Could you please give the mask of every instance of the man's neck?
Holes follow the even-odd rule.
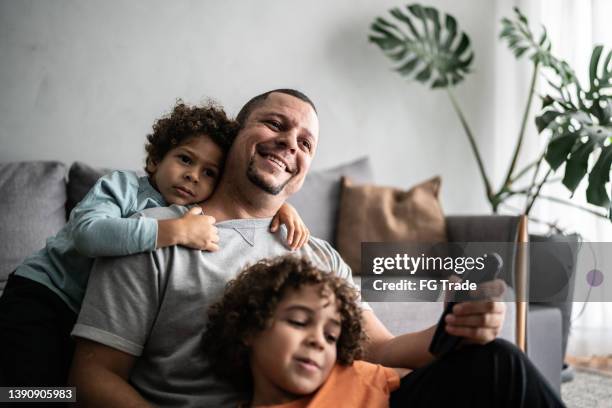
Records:
[[[271,195],[267,193],[255,186],[251,186],[250,191],[245,191],[244,185],[240,188],[228,182],[220,182],[218,188],[210,198],[200,204],[205,214],[214,217],[217,222],[233,219],[269,218],[274,216],[284,202],[280,197]]]

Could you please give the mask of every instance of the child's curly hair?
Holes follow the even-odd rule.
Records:
[[[249,349],[244,340],[248,337],[264,330],[268,327],[278,305],[288,289],[297,289],[306,285],[322,285],[322,294],[334,294],[341,319],[341,332],[337,342],[337,362],[347,365],[363,356],[363,343],[366,337],[362,329],[361,310],[357,302],[358,294],[345,280],[332,273],[327,273],[315,267],[306,260],[289,256],[285,256],[259,262],[245,269],[233,280],[228,283],[222,299],[209,307],[209,318],[203,340],[204,351],[210,362],[212,370],[219,376],[229,381],[242,390],[250,390],[252,383],[249,361]]]
[[[206,135],[226,153],[232,145],[238,130],[237,122],[228,118],[223,108],[211,101],[199,106],[191,106],[178,99],[171,113],[157,120],[153,126],[153,133],[147,135],[147,142],[145,149],[147,154],[145,170],[150,176],[149,164],[159,163],[170,150],[180,145],[193,136]]]

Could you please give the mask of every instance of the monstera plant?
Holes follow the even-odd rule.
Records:
[[[487,198],[495,214],[501,205],[514,195],[526,196],[525,207],[520,211],[528,216],[536,200],[545,199],[580,208],[598,216],[612,219],[610,207],[610,195],[606,189],[610,176],[612,160],[612,87],[612,51],[603,59],[603,46],[596,46],[591,55],[589,89],[584,89],[569,65],[551,53],[551,46],[545,27],[537,38],[530,28],[528,19],[515,7],[513,19],[503,18],[500,36],[518,59],[528,55],[533,71],[520,128],[506,174],[499,188],[494,188],[488,176],[474,135],[454,93],[454,88],[470,74],[474,58],[469,36],[459,29],[456,19],[448,14],[442,14],[436,8],[414,4],[392,9],[387,17],[377,17],[372,24],[369,40],[378,46],[394,64],[394,69],[403,77],[415,80],[434,89],[445,89],[466,134],[483,182]],[[542,97],[542,109],[535,119],[538,131],[549,139],[546,148],[525,167],[517,168],[537,84],[539,78],[543,78],[552,86],[551,94]],[[581,181],[588,175],[587,200],[594,207],[578,205],[569,199],[543,195],[541,191],[544,184],[557,181],[550,176],[560,171],[565,163],[562,181],[572,195]],[[607,214],[597,207],[607,210]]]

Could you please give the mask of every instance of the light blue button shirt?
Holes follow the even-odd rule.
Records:
[[[60,296],[74,312],[78,312],[83,298],[90,271],[95,257],[120,256],[155,250],[157,238],[157,220],[149,218],[127,218],[145,209],[167,205],[161,194],[152,187],[147,177],[138,177],[134,172],[116,171],[99,179],[85,197],[72,211],[68,222],[55,236],[48,239],[45,248],[27,258],[16,270],[16,275],[31,279],[46,286]]]

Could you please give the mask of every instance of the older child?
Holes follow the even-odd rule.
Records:
[[[156,121],[152,134],[148,135],[146,167],[147,176],[139,177],[134,172],[116,171],[101,178],[71,213],[69,220],[57,235],[48,239],[46,247],[26,259],[10,277],[0,302],[0,385],[31,386],[63,385],[66,380],[73,349],[70,333],[80,307],[91,268],[95,257],[128,255],[174,245],[213,251],[219,249],[214,217],[202,216],[200,207],[196,206],[181,218],[170,220],[129,217],[147,208],[171,205],[191,205],[207,199],[212,193],[219,178],[225,155],[235,136],[237,125],[227,117],[223,109],[210,103],[203,106],[190,106],[178,101],[171,114]],[[309,234],[292,207],[285,205],[277,214],[272,225],[285,224],[288,230],[288,244],[293,248],[302,246]]]
[[[227,285],[223,298],[209,308],[209,320],[204,338],[204,349],[214,371],[250,396],[246,405],[281,408],[318,407],[387,407],[390,393],[399,386],[400,376],[396,370],[356,360],[361,357],[364,338],[356,292],[341,277],[321,271],[305,260],[288,257],[283,257],[254,264]]]

